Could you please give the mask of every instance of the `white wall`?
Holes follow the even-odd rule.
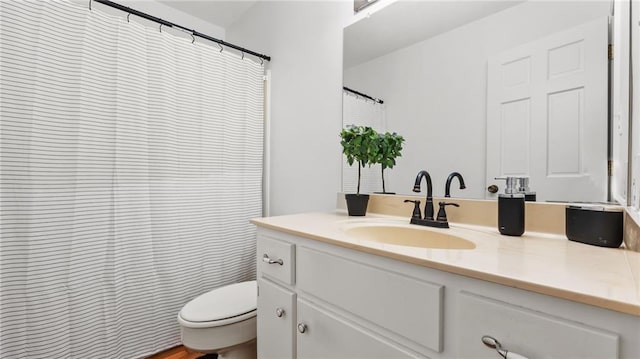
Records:
[[[241,19],[226,29],[227,41],[271,56],[273,60],[267,65],[271,72],[271,131],[270,202],[269,215],[334,209],[336,205],[336,192],[340,191],[341,175],[341,152],[338,135],[341,127],[342,101],[342,26],[352,14],[352,3],[348,1],[264,1],[257,3],[245,13]]]
[[[344,70],[345,85],[384,100],[387,105],[387,121],[389,130],[398,132],[406,138],[406,145],[396,167],[389,171],[389,190],[401,193],[410,193],[415,176],[420,169],[427,169],[433,178],[435,195],[443,195],[446,176],[453,171],[459,171],[465,178],[467,189],[462,192],[453,185],[452,196],[484,198],[485,190],[485,154],[487,66],[487,57],[567,28],[598,18],[608,16],[611,2],[584,2],[575,7],[575,2],[527,2],[363,64]]]
[[[615,17],[613,25],[613,41],[614,57],[611,82],[613,96],[612,113],[612,134],[611,138],[613,167],[612,180],[612,199],[624,205],[627,205],[627,193],[629,174],[629,117],[629,88],[630,82],[629,65],[630,50],[628,46],[622,46],[630,43],[629,33],[630,3],[627,1],[615,0]]]
[[[630,203],[637,211],[635,217],[637,222],[640,223],[640,103],[638,94],[640,94],[640,2],[636,1],[631,3],[632,21],[631,20],[632,27],[631,36],[632,42],[631,46],[632,54],[632,88],[631,93],[633,94],[632,115],[631,125],[632,131],[630,138],[631,148],[631,161],[632,163],[630,177],[631,175],[631,199]]]

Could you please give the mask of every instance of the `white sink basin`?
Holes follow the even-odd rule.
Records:
[[[416,225],[393,223],[388,223],[383,220],[378,223],[374,220],[367,222],[362,221],[344,225],[343,230],[345,234],[355,239],[394,245],[424,248],[439,249],[473,249],[476,247],[474,243],[461,237],[446,232],[448,229],[433,229]]]

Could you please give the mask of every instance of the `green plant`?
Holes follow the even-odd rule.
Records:
[[[385,185],[384,170],[387,168],[393,168],[396,163],[396,158],[401,157],[402,145],[405,140],[402,136],[394,132],[392,133],[387,132],[383,134],[378,135],[378,145],[377,158],[375,159],[375,163],[379,163],[381,166],[382,183],[383,193],[386,193]]]
[[[369,126],[352,126],[342,129],[340,134],[343,151],[349,165],[353,165],[354,161],[358,163],[358,177],[357,194],[360,194],[361,169],[368,165],[374,164],[380,157],[379,153],[380,147],[379,134]]]

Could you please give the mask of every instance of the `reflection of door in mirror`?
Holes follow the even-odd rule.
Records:
[[[607,50],[608,42],[606,17],[511,49],[489,59],[488,72],[487,135],[487,185],[495,183],[494,177],[515,176],[528,176],[538,192],[538,200],[593,201],[607,201],[607,138],[601,134],[607,133],[608,100],[607,93],[608,65]],[[489,199],[496,196],[487,192]]]
[[[379,132],[384,133],[386,130],[386,112],[384,102],[377,99],[366,98],[367,94],[359,95],[356,91],[345,89],[343,92],[343,126],[368,126]],[[372,193],[378,191],[382,191],[382,185],[380,165],[375,165],[361,169],[361,174],[360,193]],[[342,163],[342,191],[345,193],[356,193],[358,177],[358,168],[355,162],[351,167],[343,154]]]

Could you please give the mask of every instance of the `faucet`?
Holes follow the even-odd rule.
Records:
[[[451,183],[454,177],[458,178],[460,184],[459,189],[462,189],[461,190],[466,188],[464,181],[464,180],[461,174],[457,172],[452,172],[448,177],[446,181],[445,190],[445,197],[451,197],[450,194],[450,189]]]
[[[449,228],[449,226],[445,209],[446,206],[452,206],[459,207],[459,205],[455,203],[440,202],[439,205],[440,208],[436,219],[433,218],[434,214],[432,191],[432,182],[429,173],[425,170],[421,170],[417,175],[414,186],[413,191],[417,193],[421,191],[420,185],[423,178],[426,178],[427,186],[427,191],[426,202],[424,210],[424,218],[421,218],[420,207],[420,201],[416,200],[404,200],[405,203],[414,203],[414,208],[410,223],[425,226],[441,228]],[[447,181],[447,193],[448,195],[451,179],[457,175],[460,181],[461,189],[465,188],[462,176],[456,172],[450,175]]]
[[[416,175],[415,183],[412,191],[417,193],[421,192],[421,184],[422,178],[426,178],[427,186],[427,191],[425,207],[424,212],[424,220],[433,220],[434,210],[433,206],[432,189],[432,183],[431,178],[429,174],[426,170],[422,170]]]

